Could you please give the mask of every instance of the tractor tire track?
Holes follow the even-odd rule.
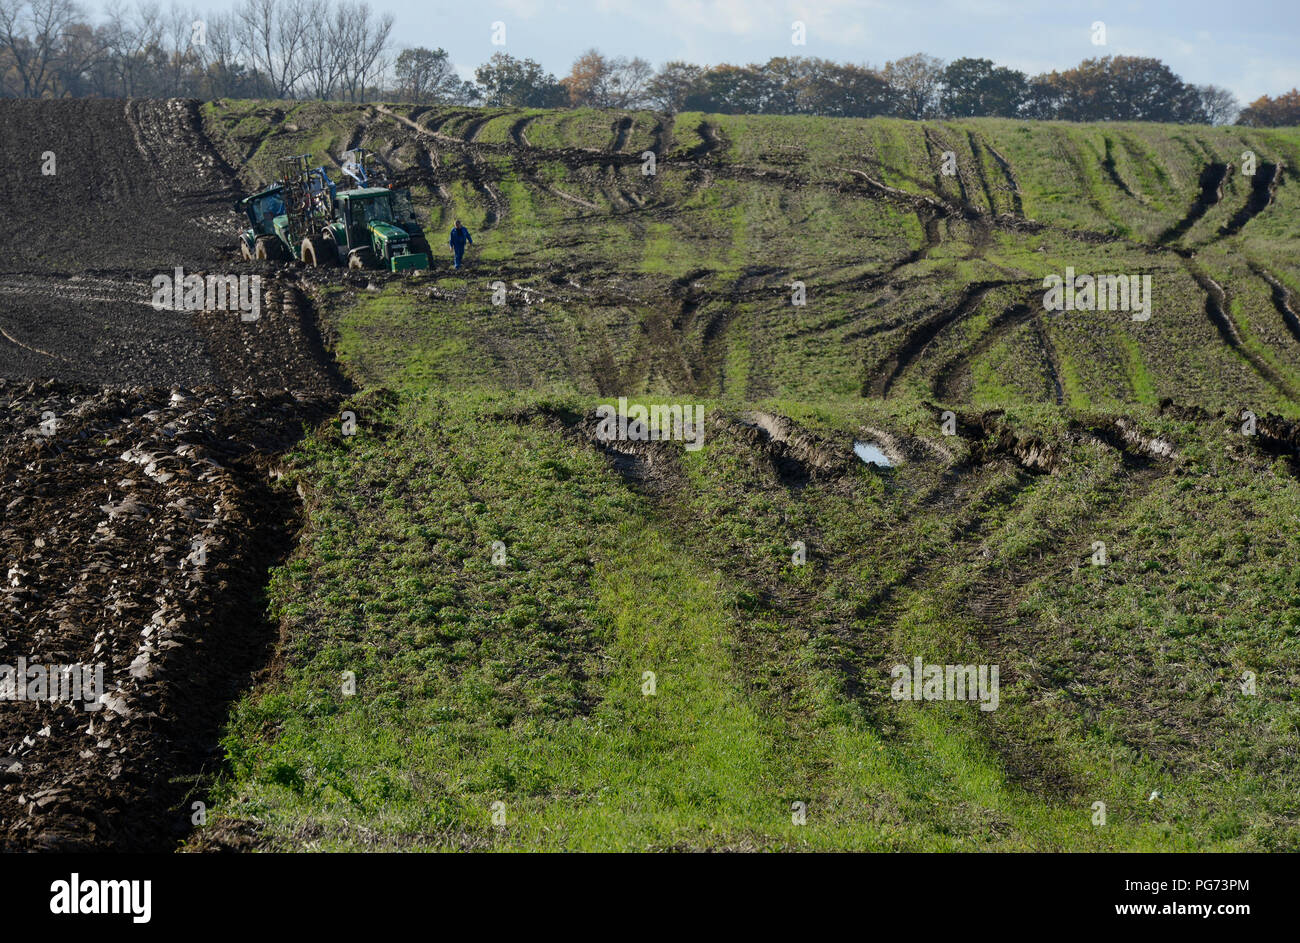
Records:
[[[958,380],[972,369],[975,359],[985,353],[1006,336],[1034,318],[1034,311],[1027,304],[1017,303],[1007,308],[991,321],[988,329],[982,333],[968,351],[954,356],[936,373],[932,382],[933,396],[946,402],[954,402],[960,399],[957,395]]]
[[[1300,317],[1292,303],[1294,299],[1289,289],[1274,276],[1253,261],[1249,267],[1270,286],[1272,302],[1292,336],[1300,344]]]
[[[1232,168],[1231,163],[1211,163],[1204,168],[1200,177],[1201,193],[1196,202],[1188,211],[1182,220],[1172,226],[1157,238],[1157,244],[1165,245],[1182,237],[1212,207],[1222,201],[1224,185]]]
[[[1229,313],[1227,295],[1223,287],[1189,262],[1188,267],[1196,282],[1206,294],[1205,312],[1225,343],[1250,364],[1259,375],[1286,396],[1295,398],[1296,394],[1285,380],[1269,365],[1247,348]]]
[[[626,144],[629,132],[633,125],[633,119],[628,116],[623,116],[612,123],[611,128],[613,136],[606,150],[615,153],[622,152]]]
[[[673,146],[672,120],[671,116],[656,116],[654,127],[651,132],[651,149],[655,154],[657,158],[661,158],[670,152]]]
[[[1077,142],[1068,130],[1054,129],[1052,137],[1056,145],[1058,156],[1071,170],[1076,179],[1079,190],[1099,216],[1114,226],[1117,221],[1111,218],[1096,191],[1091,185],[1086,171],[1084,157]]]
[[[463,150],[462,155],[468,171],[468,179],[471,185],[485,200],[485,214],[483,226],[485,230],[493,229],[507,214],[507,206],[503,197],[488,181],[484,173],[484,165],[476,147]],[[475,145],[477,137],[483,126],[496,115],[480,115],[471,120],[466,126],[463,137],[464,144]]]
[[[1008,160],[987,141],[983,141],[983,145],[999,167],[1003,174],[1010,192],[1016,217],[1024,217],[1023,195],[1014,172]]]
[[[351,151],[361,147],[366,135],[379,111],[372,107],[366,109],[350,137],[345,149],[347,151]]]
[[[863,396],[886,397],[897,380],[918,360],[922,357],[936,337],[948,327],[962,320],[975,311],[991,289],[1009,284],[1005,282],[976,282],[967,287],[955,307],[929,318],[908,332],[892,354],[876,367],[863,383]]]
[[[476,144],[474,140],[482,126],[497,115],[483,116],[471,111],[459,111],[437,115],[435,124],[431,122],[422,125],[405,116],[400,115],[383,105],[375,105],[378,111],[409,127],[415,131],[430,136],[436,141],[458,147],[466,180],[482,196],[484,204],[484,229],[493,229],[506,214],[505,200],[486,182],[482,161],[477,152],[484,146]],[[463,138],[455,138],[441,133],[439,129],[455,118],[467,115],[474,116],[467,126]]]
[[[1114,140],[1108,135],[1103,137],[1105,153],[1101,165],[1114,185],[1130,198],[1141,203],[1146,203],[1145,198],[1133,191],[1120,174],[1117,165],[1114,152],[1115,148]]]
[[[1064,404],[1064,392],[1059,364],[1049,333],[1047,320],[1043,317],[1034,317],[1032,322],[1036,338],[1040,347],[1043,359],[1044,374],[1050,384],[1050,391],[1056,405],[1060,406]]]
[[[967,131],[967,137],[977,176],[988,206],[988,212],[992,215],[998,215],[998,205],[981,157],[981,146],[977,135],[972,131]]]
[[[932,386],[936,398],[949,402],[955,402],[963,398],[958,395],[962,379],[969,376],[977,359],[1018,329],[1026,325],[1030,326],[1041,357],[1044,378],[1049,385],[1048,394],[1059,406],[1063,403],[1064,396],[1055,354],[1047,329],[1048,325],[1036,290],[1029,292],[1025,300],[1008,306],[990,322],[989,327],[977,337],[968,352],[958,352],[935,374]]]
[[[1274,203],[1277,189],[1281,182],[1283,169],[1281,162],[1273,163],[1267,162],[1260,164],[1252,180],[1251,192],[1244,207],[1235,214],[1230,221],[1219,230],[1219,235],[1224,237],[1236,234],[1249,222]]]
[[[1030,676],[1024,680],[1050,690],[1058,685],[1034,677],[1041,671],[1038,617],[1022,615],[1020,605],[1033,584],[1043,579],[1062,578],[1079,565],[1077,548],[1083,535],[1111,533],[1117,517],[1152,490],[1153,481],[1171,472],[1170,463],[1145,461],[1132,468],[1126,461],[1116,476],[1107,478],[1097,493],[1098,500],[1084,503],[1082,513],[1050,523],[1039,545],[1054,548],[1048,554],[1032,557],[1026,552],[1019,558],[987,565],[984,571],[971,579],[980,592],[958,592],[954,594],[970,619],[976,640],[990,662],[1004,664],[1004,681],[1016,682],[1017,666]],[[1073,772],[1062,748],[1049,737],[1008,737],[1009,732],[997,719],[986,715],[979,717],[981,738],[1001,761],[1009,781],[1035,795],[1060,801],[1086,794],[1086,784]]]
[[[559,188],[542,180],[531,166],[518,162],[517,168],[525,182],[536,189],[594,212],[600,213],[603,209],[597,204],[559,189]],[[538,115],[525,115],[511,124],[508,134],[515,146],[524,149],[533,149],[527,137],[526,128],[538,119]]]
[[[695,157],[711,157],[719,154],[726,149],[727,143],[720,130],[713,124],[703,120],[697,128],[697,133],[702,137],[702,142],[694,152]]]
[[[701,364],[699,372],[701,392],[711,390],[716,382],[719,395],[725,391],[726,376],[723,367],[728,349],[725,339],[738,305],[753,297],[767,297],[771,291],[766,288],[751,288],[750,284],[755,280],[778,273],[781,269],[771,266],[749,266],[740,273],[725,294],[716,300],[720,302],[704,327],[701,336]],[[693,310],[701,306],[704,295],[693,291],[688,297]],[[750,383],[751,391],[768,386],[766,378],[761,378],[757,384]],[[751,345],[749,377],[753,377],[755,350]],[[692,283],[699,278],[699,273],[695,273]]]
[[[638,235],[644,235],[645,227],[640,219],[629,214],[646,206],[643,199],[623,186],[620,177],[620,161],[609,161],[600,168],[601,183],[600,188],[602,194],[618,216],[623,216]],[[605,151],[612,155],[620,155],[626,143],[628,133],[634,123],[632,117],[624,116],[611,124],[613,136]]]
[[[528,140],[526,134],[527,127],[536,120],[537,115],[526,115],[513,122],[509,130],[509,137],[518,147],[529,148],[532,146]]]
[[[968,190],[960,162],[956,162],[956,171],[953,177],[945,177],[941,172],[945,153],[952,153],[955,161],[956,152],[931,126],[922,124],[923,136],[930,164],[934,171],[937,191],[944,195],[945,199],[951,199],[951,195],[946,190],[944,184],[946,179],[955,182],[958,190],[956,199],[963,206],[970,206]]]
[[[438,227],[446,225],[454,212],[453,199],[442,179],[442,169],[437,150],[428,142],[433,139],[412,120],[403,125],[401,116],[390,112],[382,106],[377,106],[377,110],[395,124],[398,133],[404,135],[411,147],[415,162],[413,173],[415,179],[427,186],[436,196],[439,206]],[[393,172],[393,181],[400,186],[406,186],[415,181],[406,178],[413,170]]]

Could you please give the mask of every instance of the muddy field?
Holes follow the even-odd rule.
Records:
[[[274,486],[275,459],[330,412],[346,386],[324,348],[311,303],[289,274],[267,271],[260,319],[245,323],[237,312],[158,312],[151,304],[151,279],[181,266],[187,274],[230,270],[238,189],[227,167],[203,136],[193,102],[7,101],[0,108],[3,159],[15,170],[0,183],[3,200],[26,225],[6,239],[0,262],[0,557],[5,571],[0,663],[103,666],[102,688],[78,701],[0,700],[0,844],[10,849],[167,848],[190,829],[199,777],[218,763],[217,734],[230,702],[268,662],[276,631],[266,620],[262,590],[268,568],[285,558],[296,527],[298,497]],[[42,152],[53,152],[53,174],[42,174]]]
[[[389,691],[412,692],[407,657],[426,673],[449,661],[437,698],[464,682],[464,728],[536,705],[610,705],[599,667],[579,670],[594,634],[577,643],[563,619],[502,600],[571,599],[556,611],[586,613],[601,518],[581,516],[594,493],[685,547],[666,574],[711,558],[737,589],[735,658],[705,673],[731,680],[802,739],[811,780],[844,770],[816,757],[819,725],[840,723],[839,707],[812,723],[807,691],[824,691],[890,736],[897,718],[874,682],[940,614],[959,621],[939,634],[1007,659],[1023,713],[972,727],[1015,787],[1068,803],[1088,799],[1083,759],[1067,777],[1037,718],[1107,718],[1116,739],[1171,770],[1208,770],[1216,750],[1245,730],[1285,730],[1276,687],[1269,720],[1228,720],[1222,690],[1188,699],[1182,669],[1146,676],[1170,645],[1159,635],[1115,631],[1108,651],[1074,618],[1125,579],[1084,584],[1079,557],[1094,538],[1150,542],[1133,593],[1176,594],[1187,587],[1180,560],[1158,565],[1165,508],[1185,500],[1186,516],[1242,514],[1216,482],[1256,479],[1275,516],[1291,497],[1297,459],[1294,399],[1300,380],[1289,142],[1252,138],[1267,158],[1253,181],[1239,180],[1225,154],[1148,137],[1158,172],[1134,158],[1087,173],[1091,143],[1056,127],[959,129],[936,124],[754,122],[738,116],[623,115],[266,102],[0,101],[2,197],[24,223],[0,251],[0,665],[103,665],[92,696],[0,700],[0,845],[7,849],[166,849],[190,835],[195,847],[308,847],[337,829],[344,846],[419,843],[450,822],[466,848],[499,841],[440,789],[446,768],[477,784],[482,772],[438,737],[393,752],[435,768],[386,779],[387,757],[354,742],[326,786],[311,736],[299,757],[293,731],[321,720],[322,682],[289,672],[365,651],[398,666]],[[412,187],[433,236],[463,215],[476,235],[466,272],[449,273],[437,238],[433,271],[416,276],[240,263],[232,202],[267,181],[277,155],[310,151],[329,167],[356,144],[371,146],[399,183]],[[622,395],[705,399],[711,451],[691,458],[664,443],[607,443],[596,438],[590,397]],[[1163,295],[1153,330],[1120,312],[1062,318],[1038,304],[1042,274],[1072,266],[1156,274]],[[150,283],[181,268],[185,274],[248,274],[262,278],[261,313],[155,311]],[[280,827],[230,817],[194,838],[195,808],[224,760],[217,740],[228,722],[253,750],[231,791],[257,808],[288,808]],[[1173,659],[1278,675],[1276,637],[1261,628],[1259,646],[1175,640]],[[381,418],[356,461],[334,460],[331,428],[356,380]],[[263,681],[301,694],[266,730],[240,727],[239,696]],[[266,574],[297,552],[309,564],[284,582],[317,608],[271,623]],[[523,543],[544,533],[527,568],[474,570],[484,539],[517,529]],[[290,450],[306,438],[326,511],[281,482]],[[637,571],[645,548],[604,533],[605,575]],[[483,390],[558,400],[497,410],[465,405]],[[816,579],[772,569],[804,535]],[[1256,736],[1244,766],[1274,774],[1273,734]],[[964,797],[936,833],[1000,834],[967,821]],[[897,466],[864,474],[852,447],[861,438]],[[516,774],[493,767],[475,802],[511,792]],[[657,627],[681,614],[628,604],[616,613]],[[1051,633],[1019,611],[1025,599],[1059,614]],[[359,834],[338,826],[329,789],[346,797]],[[1244,403],[1261,417],[1254,440],[1234,433]],[[860,809],[863,820],[926,819],[884,806]],[[961,155],[956,177],[926,169],[948,150]],[[685,710],[683,744],[712,728]],[[658,174],[641,173],[646,148],[660,157]],[[694,596],[685,614],[711,612],[707,595]],[[576,496],[541,505],[566,481]],[[1286,578],[1240,551],[1281,587]],[[791,302],[796,280],[811,303]]]

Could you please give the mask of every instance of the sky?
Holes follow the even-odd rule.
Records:
[[[473,0],[469,2],[368,0],[374,9],[395,14],[395,46],[444,47],[464,78],[495,52],[536,59],[557,76],[565,75],[577,55],[593,47],[610,56],[641,56],[657,66],[675,58],[702,64],[762,62],[773,56],[804,55],[881,66],[887,61],[921,51],[948,60],[966,56],[988,58],[1031,74],[1072,67],[1083,59],[1106,54],[1151,56],[1163,60],[1188,83],[1221,85],[1233,91],[1244,104],[1266,93],[1274,95],[1300,86],[1300,0],[1254,0],[1232,3],[1176,0],[1020,0],[826,0],[803,2],[780,0]],[[792,25],[796,20],[806,25],[806,44],[794,45]],[[505,45],[492,44],[494,23],[505,24]],[[1095,45],[1093,23],[1104,23],[1105,45]],[[214,9],[229,8],[236,0],[210,0]]]

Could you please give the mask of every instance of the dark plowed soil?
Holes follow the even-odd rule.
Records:
[[[0,119],[7,132],[0,140],[0,154],[13,171],[0,177],[0,196],[22,228],[8,228],[0,247],[0,378],[49,378],[115,385],[228,385],[246,389],[332,389],[339,384],[318,341],[304,344],[303,303],[284,301],[288,286],[273,283],[274,268],[262,270],[266,292],[261,320],[245,323],[236,312],[157,311],[152,305],[154,276],[175,274],[250,275],[254,270],[238,263],[233,235],[239,224],[231,204],[241,193],[229,168],[204,135],[195,102],[75,100],[54,102],[0,100]],[[42,174],[41,153],[54,152],[54,175]]]
[[[265,616],[262,589],[267,568],[287,555],[297,509],[293,494],[272,489],[266,464],[291,444],[301,423],[318,419],[329,408],[330,397],[186,390],[89,388],[54,382],[18,384],[0,379],[0,550],[7,575],[0,593],[0,664],[103,666],[100,701],[0,700],[0,846],[11,849],[166,849],[191,826],[192,803],[204,799],[198,776],[217,765],[216,737],[231,700],[266,662],[275,633]]]
[[[240,264],[235,251],[235,176],[204,135],[196,102],[0,101],[0,153],[10,171],[0,178],[0,194],[15,221],[0,240],[0,649],[0,664],[103,666],[103,687],[92,711],[35,689],[32,699],[0,698],[0,847],[8,849],[165,849],[190,829],[208,777],[219,767],[218,733],[230,703],[266,664],[275,635],[262,598],[268,570],[288,554],[296,531],[297,497],[273,486],[270,468],[308,427],[332,412],[346,384],[323,346],[310,298],[288,268]],[[155,311],[152,280],[179,267],[187,274],[259,274],[264,282],[260,318],[246,323],[236,311]],[[46,151],[54,154],[53,174],[42,174]]]
[[[0,177],[0,198],[19,227],[6,227],[0,272],[74,273],[97,269],[164,272],[179,264],[192,268],[231,263],[224,250],[232,246],[233,200],[238,197],[213,150],[195,154],[183,136],[198,121],[195,103],[100,100],[35,101],[7,99],[0,102],[0,157],[8,171]],[[44,152],[53,152],[55,174],[42,174]],[[225,228],[213,228],[214,221],[224,222]]]

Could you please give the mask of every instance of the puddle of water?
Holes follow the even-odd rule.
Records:
[[[854,452],[864,463],[887,468],[895,465],[884,452],[877,443],[866,441],[856,441],[853,448]]]

